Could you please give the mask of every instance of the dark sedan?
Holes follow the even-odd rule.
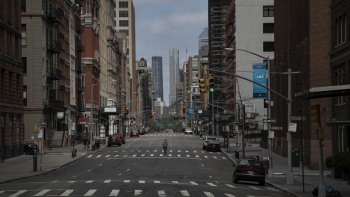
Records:
[[[261,185],[265,185],[266,172],[263,164],[261,161],[253,159],[242,159],[242,161],[241,159],[236,167],[235,165],[235,167],[232,178],[234,183],[236,183],[241,180],[248,181],[255,181],[259,183]]]
[[[216,139],[214,140],[209,140],[207,144],[206,149],[208,151],[220,151],[221,149],[220,141]]]
[[[119,135],[114,134],[116,135],[109,136],[108,139],[108,147],[113,146],[111,145],[116,145],[121,146],[122,143],[121,142],[118,136]]]

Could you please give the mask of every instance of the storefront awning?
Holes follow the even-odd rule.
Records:
[[[89,118],[81,117],[77,119],[77,124],[88,124],[89,122]]]
[[[294,97],[301,98],[304,100],[308,100],[310,99],[321,98],[332,97],[339,96],[350,95],[350,84],[344,84],[346,85],[341,85],[327,86],[310,88],[310,89],[300,92],[296,93]]]

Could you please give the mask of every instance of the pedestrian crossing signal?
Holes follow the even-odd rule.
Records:
[[[128,107],[126,107],[125,110],[125,115],[128,115],[129,111]]]
[[[124,115],[125,115],[125,108],[123,106],[121,109],[121,114]]]

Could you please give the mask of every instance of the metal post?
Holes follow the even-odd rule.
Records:
[[[245,159],[245,105],[242,104],[243,115],[243,119],[242,132],[242,158]]]
[[[214,122],[214,92],[211,92],[212,96],[212,104],[211,108],[212,106],[211,112],[212,110],[212,125],[211,123],[212,127],[212,135],[214,135],[214,129],[215,131]]]
[[[290,69],[288,69],[288,126],[287,124],[288,130],[287,134],[288,152],[288,167],[287,180],[287,184],[294,184],[294,178],[292,172],[292,160],[291,156],[292,150],[292,144],[291,140],[292,140],[291,136],[291,132],[289,130],[289,126],[291,122],[291,104],[292,100],[291,95],[291,82],[292,70]]]
[[[268,95],[268,103],[267,112],[268,126],[267,133],[268,133],[267,137],[269,156],[269,167],[268,174],[271,178],[273,175],[273,169],[272,152],[272,142],[273,138],[270,136],[272,131],[271,130],[271,94],[270,90],[267,91]],[[271,88],[271,72],[269,62],[269,58],[267,58],[268,79],[268,88]]]
[[[91,97],[90,102],[91,102],[90,106],[91,110],[90,108],[91,112],[90,110],[91,113],[90,118],[90,123],[93,123],[91,124],[90,137],[89,150],[92,150],[92,134],[94,129],[93,114],[93,92],[94,88],[93,90],[94,85],[91,80]]]

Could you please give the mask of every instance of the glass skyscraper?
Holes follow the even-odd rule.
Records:
[[[162,62],[162,57],[158,56],[152,56],[152,80],[153,84],[154,95],[153,99],[156,100],[157,98],[161,98],[162,101],[164,101],[163,92],[163,81]]]

